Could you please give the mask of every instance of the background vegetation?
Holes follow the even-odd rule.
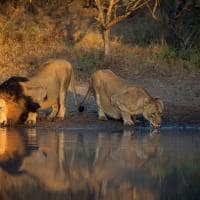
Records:
[[[4,79],[11,75],[26,75],[31,73],[43,62],[50,58],[64,58],[70,60],[74,65],[80,75],[86,76],[98,68],[110,68],[123,74],[122,76],[159,76],[186,75],[191,74],[199,75],[200,67],[200,4],[198,0],[186,0],[182,1],[168,0],[160,0],[160,4],[156,12],[157,20],[153,19],[147,7],[145,7],[130,15],[124,20],[117,24],[111,29],[110,54],[107,60],[104,59],[104,53],[103,49],[104,43],[96,18],[99,14],[94,0],[8,0],[1,0],[0,3],[0,73]]]

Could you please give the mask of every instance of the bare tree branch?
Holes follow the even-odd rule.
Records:
[[[151,6],[150,6],[148,2],[147,5],[147,6],[151,14],[154,19],[158,19],[157,18],[155,14],[156,11],[158,6],[159,6],[160,2],[160,0],[155,0],[155,3],[152,9]]]
[[[131,0],[126,3],[123,3],[126,6],[122,6],[122,1],[118,0],[111,0],[107,1],[101,0],[95,0],[96,5],[99,11],[98,16],[98,20],[100,24],[104,29],[108,29],[126,18],[132,13],[137,10],[145,6],[147,6],[149,9],[153,17],[156,18],[155,13],[159,4],[159,1],[161,0]],[[123,7],[121,6],[125,7],[124,12],[124,13],[117,15],[117,8]],[[154,2],[153,7],[152,9],[150,5],[149,4],[150,2]]]
[[[109,32],[108,32],[111,28],[113,26],[122,21],[126,18],[132,13],[141,8],[147,6],[149,9],[153,17],[156,18],[155,13],[159,4],[159,0],[94,0],[96,4],[98,11],[98,15],[97,19],[104,33],[103,32],[104,38],[104,44],[107,40],[106,48],[109,49]]]
[[[99,10],[98,21],[103,25],[101,26],[105,26],[105,20],[104,16],[103,5],[102,5],[100,0],[95,0],[96,5],[98,10]]]

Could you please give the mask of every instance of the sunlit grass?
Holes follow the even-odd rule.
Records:
[[[152,34],[147,27],[148,23],[136,23],[134,27],[130,26],[131,20],[127,23],[119,24],[117,28],[113,28],[111,36],[111,54],[108,60],[103,60],[103,40],[101,34],[95,25],[87,28],[84,21],[80,21],[80,16],[72,17],[71,22],[65,13],[66,12],[62,4],[53,11],[53,5],[48,9],[37,8],[37,15],[33,15],[27,12],[23,6],[15,8],[9,7],[6,14],[0,14],[0,54],[1,58],[0,65],[0,71],[3,79],[7,78],[12,75],[27,75],[35,71],[40,64],[50,58],[64,58],[70,61],[75,65],[77,69],[86,74],[94,71],[100,68],[110,68],[114,70],[123,72],[126,75],[152,75],[150,74],[170,75],[177,71],[186,70],[193,71],[199,68],[199,51],[179,52],[172,48],[155,40],[155,26],[151,20]],[[68,32],[66,25],[72,23],[76,26],[73,33]],[[84,20],[92,14],[81,9],[80,15],[85,16]],[[69,33],[73,38],[72,44],[68,41]],[[51,8],[51,14],[49,11]],[[148,43],[146,40],[148,37]]]

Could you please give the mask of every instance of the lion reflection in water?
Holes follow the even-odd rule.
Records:
[[[23,147],[20,154],[22,159],[18,169],[21,173],[16,182],[20,183],[22,189],[26,189],[26,182],[29,182],[29,187],[33,189],[38,185],[46,191],[56,192],[61,191],[73,198],[78,197],[82,199],[87,199],[90,194],[96,199],[100,198],[107,199],[114,199],[118,198],[123,199],[158,199],[158,191],[153,186],[156,179],[152,175],[152,169],[151,160],[161,155],[162,151],[160,147],[160,135],[155,133],[147,135],[142,139],[138,139],[131,131],[124,131],[124,135],[114,134],[110,135],[102,133],[99,133],[94,136],[88,135],[83,136],[77,133],[70,133],[64,134],[63,132],[57,133],[53,132],[37,135],[36,129],[28,129],[28,133],[24,135],[18,140],[12,140],[12,146],[19,145]],[[26,145],[33,144],[38,147],[32,149],[28,154]],[[0,175],[3,179],[6,169],[2,168]],[[0,152],[5,152],[3,143],[1,143]],[[141,179],[139,183],[137,177],[141,175]],[[14,134],[22,134],[17,132]],[[8,186],[12,186],[11,182]],[[6,137],[1,135],[0,137]]]

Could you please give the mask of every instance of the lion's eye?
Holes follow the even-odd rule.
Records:
[[[152,113],[152,115],[150,116],[155,117],[156,115],[156,113]]]

